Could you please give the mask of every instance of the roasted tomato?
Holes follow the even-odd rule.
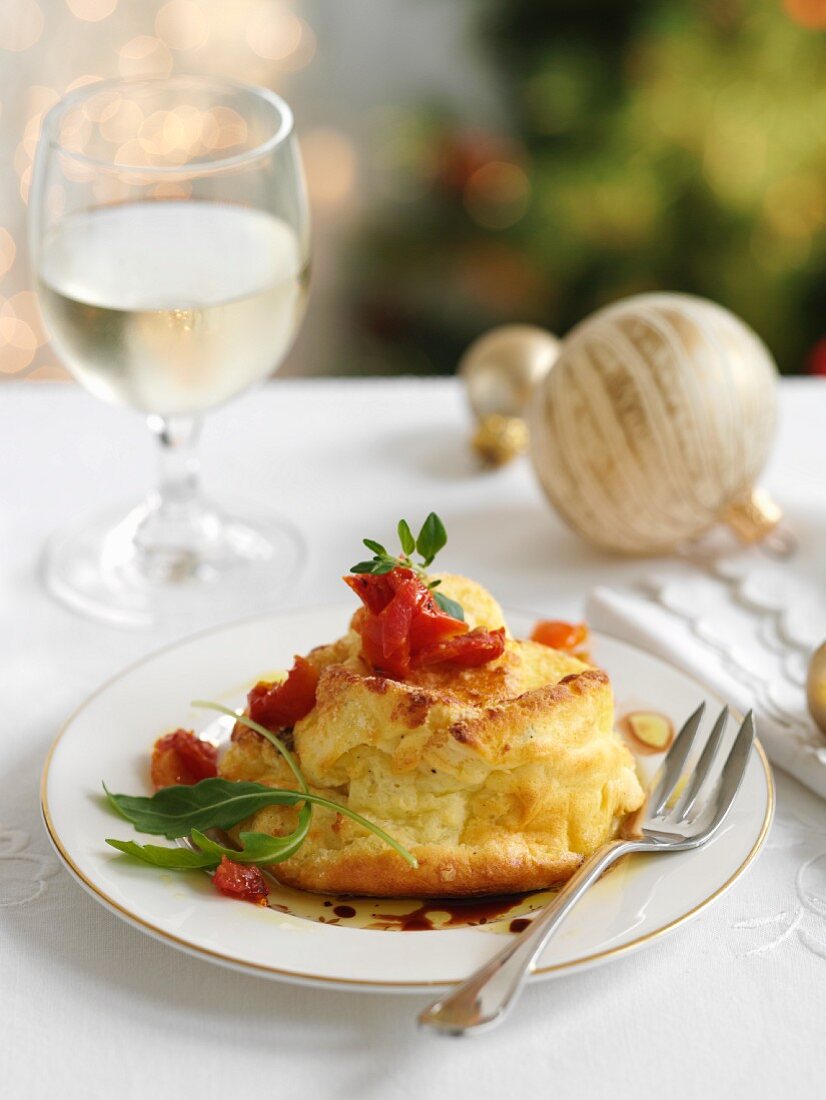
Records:
[[[411,570],[398,567],[385,574],[361,574],[346,576],[345,580],[365,605],[355,617],[354,624],[362,640],[362,656],[374,669],[401,680],[414,668],[447,661],[465,667],[480,665],[502,654],[504,647],[504,631],[469,630],[466,623],[447,614],[438,606],[426,584]]]
[[[564,621],[544,620],[537,623],[531,636],[531,640],[559,650],[574,654],[580,652],[587,642],[589,634],[586,623],[572,624]]]
[[[262,905],[266,903],[269,890],[260,868],[254,865],[242,864],[229,860],[225,855],[213,875],[212,881],[217,890],[226,896]]]
[[[200,739],[191,731],[179,729],[157,740],[153,749],[151,764],[151,779],[155,789],[175,785],[192,785],[204,779],[217,776],[217,749],[209,743]]]
[[[293,666],[285,680],[277,683],[260,682],[248,693],[249,714],[252,719],[273,732],[290,727],[310,712],[315,704],[319,671],[304,658],[297,655]]]
[[[501,656],[505,648],[505,631],[503,627],[493,631],[477,628],[468,633],[423,647],[412,657],[412,667],[417,668],[435,664],[448,662],[461,667],[479,667]]]

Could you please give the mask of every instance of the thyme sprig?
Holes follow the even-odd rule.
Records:
[[[355,574],[384,575],[396,568],[408,569],[418,575],[433,593],[433,598],[442,611],[453,618],[464,621],[464,611],[460,604],[436,590],[441,583],[440,579],[430,579],[427,570],[439,552],[447,544],[447,534],[443,522],[434,511],[426,517],[418,536],[414,537],[408,522],[404,518],[399,521],[397,529],[402,553],[394,556],[378,541],[366,538],[362,542],[374,554],[371,559],[356,563],[350,571]],[[420,561],[413,561],[412,554],[418,554]]]

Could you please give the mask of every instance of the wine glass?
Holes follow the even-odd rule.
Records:
[[[257,609],[290,581],[301,559],[301,540],[289,523],[260,507],[234,508],[229,516],[200,493],[196,447],[203,413],[267,377],[285,356],[298,329],[306,303],[309,266],[309,222],[303,172],[289,106],[271,91],[220,78],[180,76],[99,82],[66,95],[46,116],[35,163],[30,204],[30,244],[40,303],[55,348],[76,379],[96,397],[143,412],[160,445],[160,478],[155,492],[129,513],[111,511],[83,521],[52,539],[43,562],[49,591],[78,611],[119,625],[209,620]]]

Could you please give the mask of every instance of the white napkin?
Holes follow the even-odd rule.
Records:
[[[591,627],[630,642],[682,669],[741,712],[754,709],[758,735],[773,763],[787,771],[826,799],[826,739],[808,715],[805,696],[806,668],[811,651],[826,635],[826,592],[820,576],[823,558],[802,548],[789,562],[773,561],[754,549],[680,559],[629,589],[596,588],[588,601],[586,616]]]

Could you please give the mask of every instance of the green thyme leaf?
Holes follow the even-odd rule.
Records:
[[[447,543],[447,534],[443,523],[436,513],[431,512],[425,520],[416,542],[416,549],[423,559],[423,565],[425,569],[432,562],[438,553]]]
[[[203,851],[198,852],[182,848],[174,848],[152,845],[141,845],[135,842],[107,838],[106,843],[121,852],[139,859],[154,866],[178,870],[205,869],[217,866],[221,857]]]
[[[398,524],[398,534],[404,555],[410,556],[416,549],[416,541],[406,520],[402,518]]]
[[[366,538],[362,540],[364,545],[369,549],[373,551],[376,555],[384,557],[388,556],[388,552],[384,546],[373,540]]]
[[[441,583],[440,579],[430,580],[426,570],[438,553],[447,544],[447,535],[443,522],[436,513],[431,512],[426,519],[416,540],[405,518],[398,522],[397,529],[403,556],[392,557],[380,543],[367,539],[362,540],[368,548],[375,551],[373,560],[360,562],[352,567],[350,572],[356,574],[383,575],[398,567],[412,570],[433,592]],[[433,594],[437,604],[445,613],[464,622],[464,611],[459,603],[444,596]],[[421,564],[412,561],[410,555],[417,551],[422,556]]]
[[[434,592],[433,597],[437,605],[447,614],[453,618],[461,621],[465,620],[464,612],[462,607],[458,602],[451,599],[444,594],[439,592]]]
[[[351,567],[349,571],[354,574],[370,574],[374,573],[376,565],[376,561],[364,561],[358,563]]]

